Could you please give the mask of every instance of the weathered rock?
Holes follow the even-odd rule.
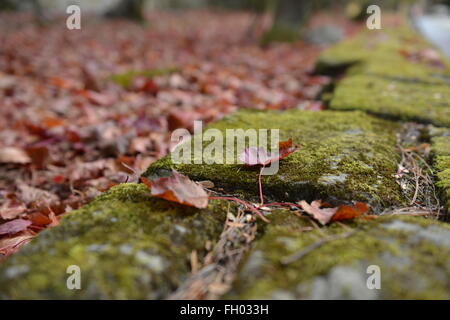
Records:
[[[228,152],[225,130],[230,129],[280,129],[280,140],[285,140],[291,137],[295,143],[300,143],[300,149],[281,161],[279,170],[276,174],[264,176],[262,180],[264,195],[275,200],[308,200],[321,199],[330,201],[339,200],[357,200],[369,202],[373,206],[388,206],[402,203],[401,193],[392,175],[396,172],[398,159],[395,134],[399,126],[391,122],[375,118],[359,112],[314,112],[294,110],[279,112],[240,111],[208,126],[208,129],[218,129],[223,133],[225,146],[223,152]],[[205,157],[202,164],[174,164],[170,156],[151,165],[144,176],[152,176],[163,170],[173,168],[189,176],[195,180],[212,180],[215,186],[248,198],[256,198],[258,194],[258,168],[248,167],[241,164],[205,164],[211,158]]]
[[[221,205],[216,203],[207,210],[200,210],[149,197],[146,186],[135,184],[122,184],[112,189],[86,206],[66,216],[59,226],[42,232],[29,244],[0,265],[0,299],[154,299],[163,298],[175,289],[190,273],[190,253],[196,249],[200,259],[206,254],[205,245],[207,241],[215,241],[220,235],[226,210],[221,210]],[[69,276],[66,271],[70,265],[78,265],[81,270],[81,290],[69,290],[65,284]]]
[[[370,222],[355,221],[344,226],[336,224],[320,229],[314,228],[308,220],[297,217],[287,211],[277,211],[270,216],[272,223],[268,225],[243,264],[231,292],[225,297],[233,299],[450,299],[450,228],[448,224],[419,217],[382,217]],[[368,267],[374,265],[380,267],[381,289],[369,289],[367,285],[369,276]],[[283,265],[284,258],[302,251],[302,257],[287,264]]]
[[[449,219],[450,217],[450,129],[444,128],[430,128],[430,134],[432,138],[431,151],[432,152],[435,172],[437,179],[436,185],[441,191],[443,202],[445,209],[446,218]]]

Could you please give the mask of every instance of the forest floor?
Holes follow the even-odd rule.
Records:
[[[43,229],[57,224],[61,215],[79,207],[110,187],[125,181],[133,181],[152,163],[170,151],[170,133],[177,128],[192,129],[193,120],[214,121],[240,108],[322,110],[324,106],[317,96],[330,79],[313,73],[315,61],[323,47],[302,42],[261,47],[258,40],[268,24],[267,16],[256,18],[252,14],[197,11],[180,13],[157,12],[150,15],[148,25],[138,25],[130,22],[101,20],[95,17],[83,19],[82,30],[67,30],[63,19],[42,26],[36,25],[28,15],[2,14],[0,20],[0,169],[0,254],[8,255]],[[337,26],[347,35],[355,33],[362,26],[320,13],[312,19],[311,27],[329,24]]]

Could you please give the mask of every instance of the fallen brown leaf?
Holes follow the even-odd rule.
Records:
[[[0,163],[14,163],[23,164],[30,163],[31,159],[23,149],[14,147],[5,147],[1,149],[0,150]]]
[[[176,202],[185,205],[200,208],[206,208],[208,204],[208,195],[202,187],[185,176],[176,171],[172,171],[172,175],[169,177],[163,177],[153,180],[151,180],[141,177],[141,181],[151,189],[152,196],[158,197],[170,201]]]
[[[335,214],[332,216],[331,221],[345,220],[354,218],[362,215],[368,212],[369,208],[370,207],[366,204],[361,202],[356,202],[354,206],[344,205],[340,206]]]
[[[338,207],[332,208],[324,208],[325,204],[320,200],[316,200],[309,204],[305,201],[301,201],[300,205],[305,212],[311,215],[318,221],[323,225],[327,224],[331,221],[335,221],[351,219],[358,217],[367,213],[370,207],[367,204],[360,202],[355,203],[355,205],[342,205]]]
[[[11,205],[7,202],[0,207],[0,217],[5,220],[9,220],[14,219],[17,217],[26,210],[26,206],[25,206],[21,204],[15,205]]]
[[[311,205],[306,202],[307,201],[301,200],[300,205],[305,212],[311,215],[318,221],[323,225],[327,224],[331,219],[334,214],[336,213],[337,209],[338,208],[321,208],[322,202],[321,200],[316,200],[312,202],[311,201]]]
[[[0,235],[10,234],[14,234],[24,230],[32,223],[31,221],[22,219],[17,219],[10,221],[0,225]]]
[[[11,238],[0,239],[0,255],[8,256],[15,252],[22,246],[28,243],[35,236],[31,234],[29,234],[24,233]]]

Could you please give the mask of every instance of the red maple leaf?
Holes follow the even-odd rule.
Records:
[[[291,137],[288,140],[279,142],[279,148],[278,152],[271,153],[266,151],[264,147],[252,147],[246,148],[240,156],[240,160],[244,162],[245,164],[250,166],[259,165],[265,166],[275,161],[277,161],[286,157],[297,150],[300,147],[297,145],[293,145]]]

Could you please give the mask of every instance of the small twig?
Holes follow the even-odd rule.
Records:
[[[254,219],[248,221],[247,214],[239,207],[236,215],[228,215],[224,225],[224,229],[218,241],[215,245],[213,250],[208,253],[208,260],[196,273],[192,273],[168,298],[170,300],[177,299],[191,300],[208,299],[217,299],[230,290],[232,284],[237,274],[238,268],[245,255],[251,247],[251,244],[256,235],[257,225]],[[229,225],[230,220],[235,224]]]
[[[262,175],[263,169],[266,167],[263,165],[260,170],[258,177],[259,188],[260,202],[260,207],[263,206],[264,202],[263,198],[262,183],[261,178],[262,180]]]
[[[301,206],[297,204],[288,202],[276,202],[272,203],[268,203],[263,205],[264,207],[277,206],[283,206],[292,207],[296,207],[301,209]],[[261,205],[258,209],[262,207]]]
[[[223,197],[217,196],[219,197],[209,197],[210,200],[225,200],[237,202],[243,205],[247,208],[253,212],[260,218],[265,222],[267,223],[271,222],[266,218],[265,218],[263,214],[253,206],[243,200],[233,197]]]
[[[190,257],[191,267],[191,272],[192,274],[196,274],[200,268],[198,258],[197,251],[195,250],[194,249],[191,253]]]

